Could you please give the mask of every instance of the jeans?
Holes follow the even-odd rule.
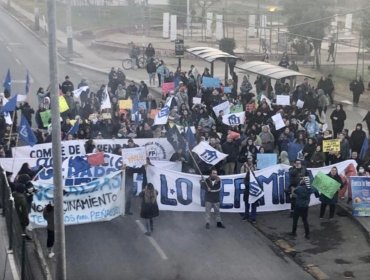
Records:
[[[308,217],[308,207],[295,207],[293,217],[293,224],[292,233],[294,233],[295,234],[297,229],[297,225],[299,217],[301,217],[304,225],[305,233],[306,236],[309,235],[309,227],[307,219]]]
[[[330,219],[334,217],[336,205],[334,204],[329,204],[329,217]],[[324,217],[326,208],[328,204],[324,203],[321,203],[320,210],[320,218],[323,218]]]
[[[221,216],[220,213],[220,202],[214,203],[205,201],[205,217],[206,223],[210,224],[211,213],[212,207],[214,210],[216,218],[216,222],[222,222]]]
[[[224,169],[225,175],[229,175],[234,174],[235,166],[235,162],[228,162],[224,164]]]
[[[251,204],[247,202],[243,202],[245,203],[245,211],[244,218],[248,219],[252,219],[250,220],[255,221],[256,219],[257,207],[257,203],[253,203]],[[249,210],[251,210],[250,214],[249,211]]]
[[[54,244],[54,231],[50,230],[47,230],[47,248],[52,248]]]

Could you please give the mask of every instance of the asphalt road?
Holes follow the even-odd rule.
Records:
[[[203,213],[163,212],[155,222],[155,231],[152,237],[148,237],[143,234],[142,225],[138,215],[138,206],[133,216],[118,218],[110,222],[72,226],[66,227],[67,262],[68,279],[211,279],[313,279],[305,271],[289,258],[285,257],[270,241],[248,223],[242,223],[239,214],[223,214],[226,229],[218,229],[214,227],[205,231]],[[5,76],[7,69],[11,68],[13,80],[18,81],[13,83],[13,92],[23,92],[26,69],[30,71],[32,81],[30,103],[36,109],[37,101],[35,93],[39,86],[47,86],[49,78],[47,48],[25,29],[10,17],[0,7],[0,58],[1,64],[0,75]],[[59,64],[59,79],[62,83],[65,74],[70,75],[75,85],[85,76],[94,87],[106,82],[106,76],[91,71],[72,68],[62,60]],[[347,126],[351,130],[365,112],[348,106],[349,120]],[[42,242],[45,243],[45,230],[38,230],[37,234]]]

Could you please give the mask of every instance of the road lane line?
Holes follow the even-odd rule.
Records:
[[[6,47],[9,52],[12,52],[11,48],[8,46]]]
[[[20,65],[21,65],[21,61],[20,63],[19,59],[15,58],[15,61]]]
[[[168,260],[168,258],[162,249],[156,241],[152,236],[147,236],[150,242],[156,250],[157,252],[163,260]],[[136,220],[136,222],[143,233],[147,232],[146,231],[145,227],[140,220]]]

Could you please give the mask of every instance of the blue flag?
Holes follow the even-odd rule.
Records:
[[[67,136],[71,134],[72,135],[76,134],[77,133],[78,133],[80,122],[79,118],[67,133],[65,137],[66,139],[67,137]]]
[[[27,70],[26,78],[25,93],[27,95],[29,94],[30,88],[30,80],[29,73]]]
[[[34,145],[37,143],[37,139],[30,126],[26,118],[22,114],[20,125],[18,128],[18,133],[22,140],[32,147]]]
[[[8,71],[4,81],[3,84],[4,89],[9,90],[7,91],[11,92],[11,78],[10,69],[8,69]]]
[[[185,142],[182,135],[181,135],[176,126],[175,124],[174,126],[167,131],[167,139],[176,151],[180,149],[184,149],[185,146]]]
[[[7,112],[11,112],[15,111],[17,102],[17,95],[15,95],[15,96],[8,100],[8,101],[0,110],[1,113]]]
[[[363,160],[364,160],[365,157],[367,153],[369,148],[369,144],[368,141],[369,141],[367,137],[366,136],[363,142],[359,156],[360,159]]]
[[[186,139],[188,147],[189,150],[193,149],[196,145],[197,143],[194,135],[193,132],[192,132],[190,127],[188,127],[186,131]]]
[[[74,169],[73,175],[77,175],[77,174],[86,170],[90,168],[91,167],[88,162],[88,161],[83,158],[84,157],[78,156],[77,157],[69,159],[69,167],[73,167]]]

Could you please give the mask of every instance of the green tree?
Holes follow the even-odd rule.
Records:
[[[319,52],[320,50],[321,42],[325,35],[325,29],[330,25],[330,19],[327,18],[330,14],[328,9],[329,5],[329,0],[284,0],[283,5],[284,9],[284,13],[287,19],[288,30],[289,30],[291,37],[295,37],[301,40],[309,40],[312,42],[314,49],[316,66],[319,70],[320,66]]]

